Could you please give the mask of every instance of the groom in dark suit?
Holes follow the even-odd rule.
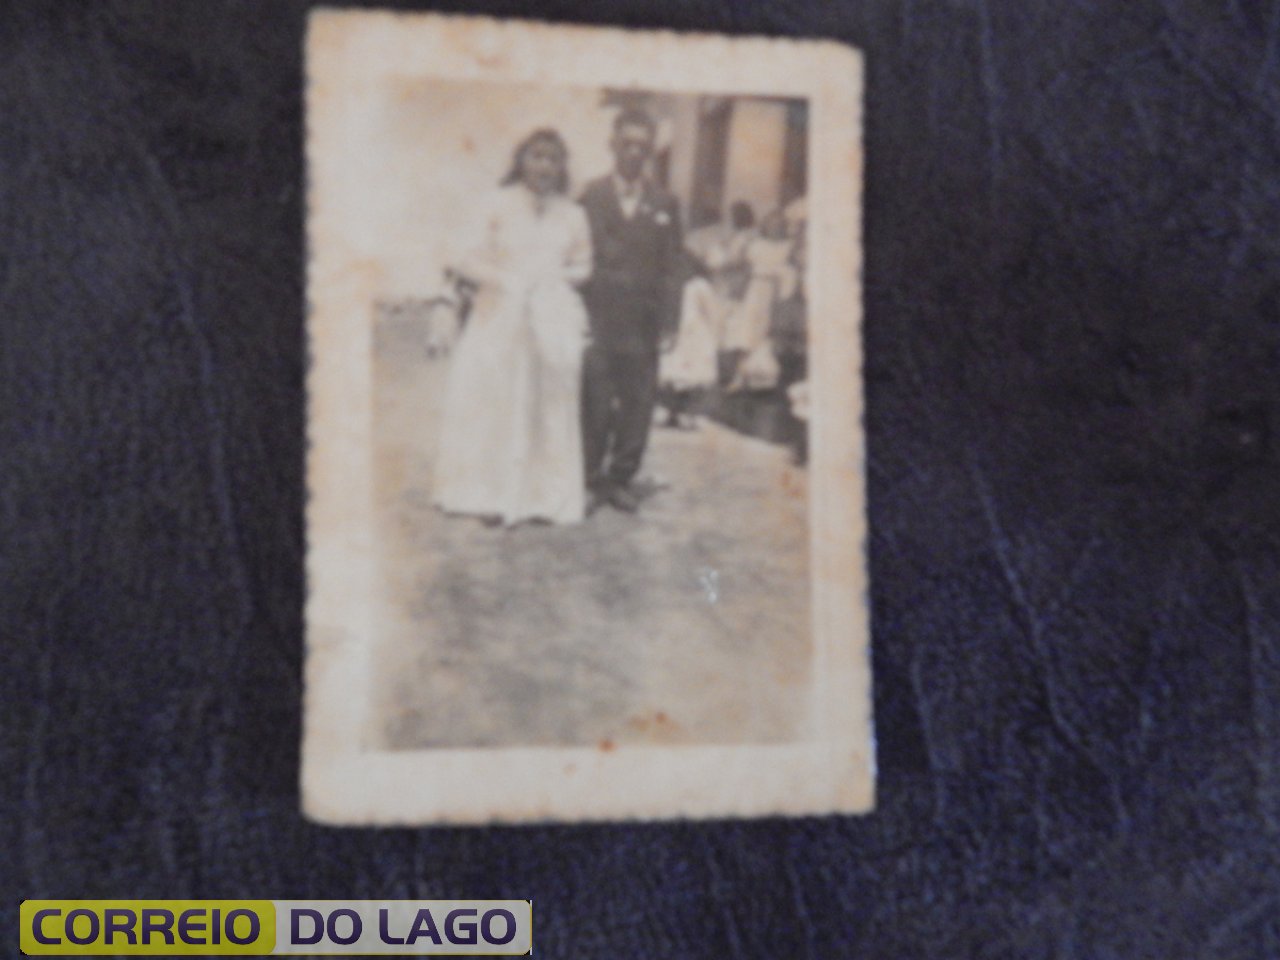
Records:
[[[654,149],[656,129],[651,115],[639,109],[624,109],[615,120],[611,142],[615,163],[613,172],[588,184],[580,200],[589,221],[594,253],[594,272],[581,291],[590,317],[591,340],[583,359],[582,424],[586,477],[594,508],[605,502],[624,512],[635,512],[640,501],[630,486],[644,455],[654,410],[660,345],[673,334],[678,323],[679,281],[677,270],[682,239],[676,198],[648,178],[646,168]]]

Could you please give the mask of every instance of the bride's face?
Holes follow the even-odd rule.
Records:
[[[562,152],[557,145],[547,140],[536,140],[524,150],[522,165],[522,178],[527,186],[537,195],[544,196],[555,191],[561,181],[564,162]]]

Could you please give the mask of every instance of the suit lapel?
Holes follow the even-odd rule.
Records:
[[[615,180],[612,175],[605,180],[605,187],[612,215],[621,223],[634,225],[650,219],[658,208],[655,185],[648,178],[642,181],[635,209],[631,217],[627,217],[623,209]]]
[[[606,212],[616,223],[624,223],[626,220],[612,175],[604,179],[602,192],[604,196]]]

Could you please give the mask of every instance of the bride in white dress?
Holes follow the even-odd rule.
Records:
[[[476,234],[454,270],[477,287],[472,308],[452,358],[435,470],[435,503],[447,513],[474,515],[511,525],[530,519],[569,524],[583,519],[585,506],[579,394],[587,315],[576,288],[592,274],[592,253],[588,224],[582,209],[568,197],[567,148],[557,131],[537,130],[517,147],[511,172],[480,208]]]

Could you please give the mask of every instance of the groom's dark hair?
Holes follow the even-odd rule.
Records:
[[[652,115],[642,108],[633,106],[622,109],[615,117],[613,125],[613,130],[615,134],[625,126],[645,127],[651,136],[656,136],[657,125]]]

